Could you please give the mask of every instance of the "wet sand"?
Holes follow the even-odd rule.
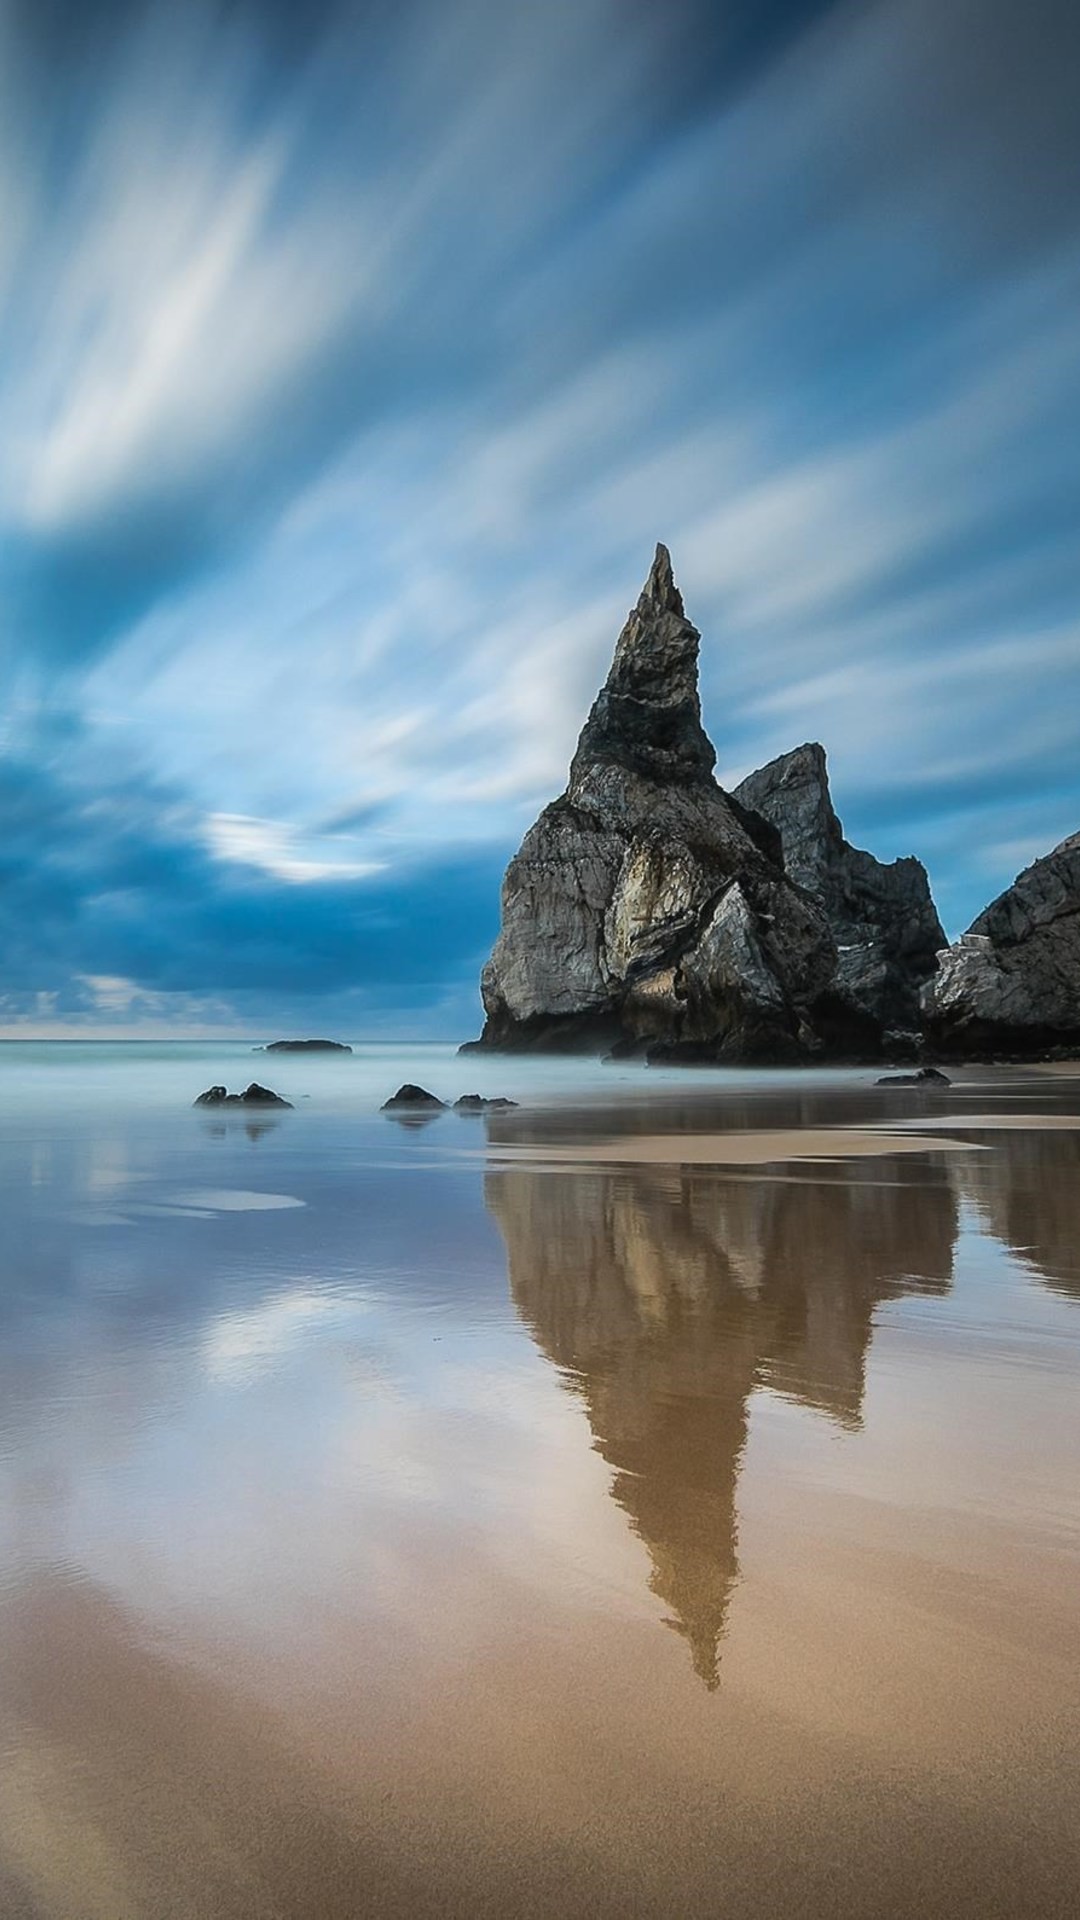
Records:
[[[1073,1915],[1080,1890],[1080,1086],[1060,1075],[1045,1095],[1028,1081],[943,1095],[933,1109],[867,1088],[767,1088],[518,1113],[462,1147],[459,1133],[284,1128],[258,1139],[101,1128],[62,1142],[0,1141],[1,1196],[14,1234],[0,1302],[0,1910],[12,1920],[232,1920],[400,1915],[1021,1916]]]

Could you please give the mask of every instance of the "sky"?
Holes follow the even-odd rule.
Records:
[[[324,1030],[350,1037],[464,1038],[480,1026],[477,974],[497,929],[499,876],[533,817],[562,788],[577,733],[661,538],[702,643],[702,709],[725,786],[804,739],[822,740],[847,835],[883,858],[919,853],[952,936],[1026,864],[1080,826],[1080,14],[1064,0],[613,0],[334,0],[148,5],[136,0],[0,0],[0,1033]]]

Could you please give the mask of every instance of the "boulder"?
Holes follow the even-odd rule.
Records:
[[[763,816],[779,833],[785,873],[821,905],[837,947],[835,1039],[841,1046],[844,1033],[870,1047],[901,1048],[905,1035],[916,1045],[921,1022],[920,992],[937,967],[936,956],[947,940],[934,905],[925,868],[914,856],[883,863],[846,841],[830,793],[825,750],[813,742],[780,756],[747,778],[734,791],[738,802]]]
[[[566,791],[541,813],[506,872],[502,893],[501,931],[480,983],[486,1019],[480,1047],[591,1051],[672,1046],[719,1060],[779,1061],[813,1056],[823,1046],[814,1011],[824,1005],[838,968],[835,942],[822,906],[784,874],[777,829],[722,790],[712,776],[716,753],[702,727],[698,691],[699,633],[686,617],[666,548],[658,546],[648,580],[620,635],[611,669],[581,732]]]
[[[253,1082],[241,1094],[229,1093],[223,1085],[214,1085],[198,1096],[193,1104],[200,1107],[241,1106],[270,1107],[292,1109],[293,1104],[269,1089]]]
[[[923,1003],[928,1036],[936,1050],[958,1057],[1036,1058],[1055,1049],[1080,1050],[1080,833],[1076,833],[1024,870],[1009,888],[988,906],[961,938],[939,955],[938,971],[924,992]]]
[[[412,1083],[404,1083],[382,1106],[380,1110],[384,1112],[433,1113],[446,1110],[446,1104],[428,1091]]]

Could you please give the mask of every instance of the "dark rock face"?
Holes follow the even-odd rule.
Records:
[[[322,1039],[294,1039],[271,1042],[262,1050],[275,1053],[294,1052],[336,1052],[351,1054],[353,1049],[348,1044]]]
[[[1029,1058],[1057,1047],[1080,1049],[1080,836],[1077,832],[1031,866],[975,920],[968,932],[939,956],[939,971],[923,995],[928,1035],[936,1047],[955,1056]]]
[[[380,1110],[384,1112],[423,1112],[432,1113],[446,1110],[446,1104],[428,1091],[412,1083],[404,1083],[382,1106]]]
[[[238,1105],[292,1109],[293,1104],[269,1089],[253,1082],[240,1094],[230,1094],[222,1084],[213,1086],[197,1097],[193,1104],[202,1107],[234,1106]]]
[[[647,583],[620,636],[610,673],[582,729],[566,792],[543,811],[506,872],[501,932],[482,980],[485,1047],[611,1051],[614,1059],[638,1053],[655,1060],[784,1062],[816,1057],[873,1057],[889,1049],[886,1035],[906,1032],[911,1053],[917,1044],[920,990],[945,942],[921,864],[907,859],[885,866],[848,845],[831,805],[822,749],[805,747],[751,777],[731,796],[713,779],[714,751],[702,727],[697,682],[699,634],[686,617],[666,549],[660,545]]]
[[[813,742],[779,757],[741,783],[734,795],[743,806],[758,812],[779,831],[785,873],[821,904],[836,942],[839,960],[834,984],[840,1027],[865,1028],[867,1041],[890,1034],[916,1036],[921,1028],[920,989],[933,974],[946,938],[932,899],[926,870],[913,856],[885,864],[847,842],[831,800],[824,748]]]

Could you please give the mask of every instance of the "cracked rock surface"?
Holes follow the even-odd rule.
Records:
[[[1024,1058],[1059,1047],[1080,1049],[1080,833],[1076,833],[1024,870],[1010,887],[979,915],[968,931],[939,957],[939,970],[924,992],[924,1008],[929,1038],[936,1049],[957,1056],[983,1057],[988,1054]]]

